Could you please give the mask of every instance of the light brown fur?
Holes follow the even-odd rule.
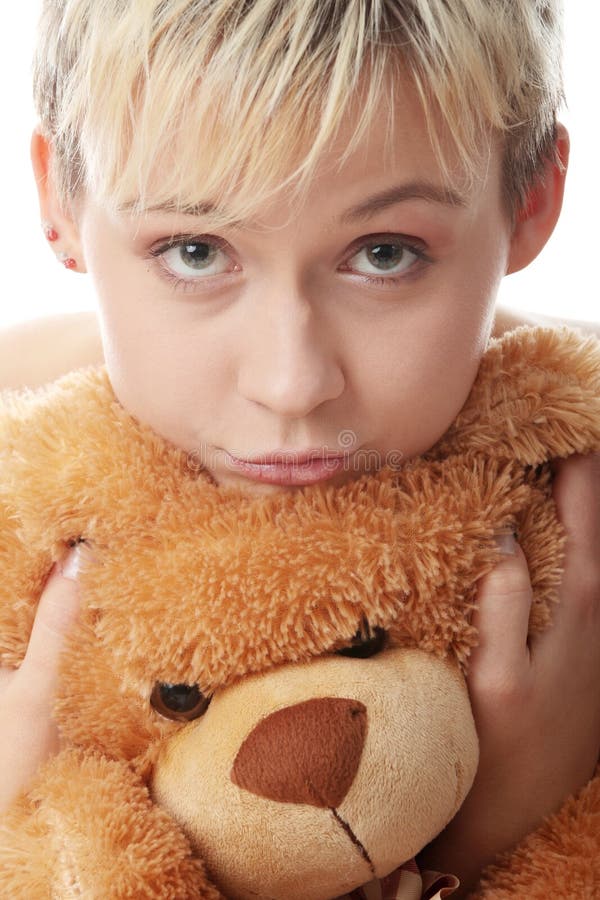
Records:
[[[530,631],[548,626],[560,579],[564,535],[551,498],[550,458],[600,449],[600,346],[570,329],[521,328],[490,343],[467,403],[445,436],[425,455],[334,489],[325,485],[256,499],[218,488],[188,456],[130,417],[116,401],[103,367],[82,370],[36,392],[4,394],[0,429],[0,564],[5,574],[0,607],[0,665],[19,665],[26,648],[37,599],[51,563],[70,541],[85,539],[81,587],[84,611],[64,658],[57,712],[66,749],[44,769],[31,793],[13,806],[0,825],[0,894],[17,898],[73,897],[276,898],[283,900],[325,900],[395,868],[435,836],[457,810],[474,777],[478,748],[463,674],[478,636],[470,623],[477,581],[498,560],[493,531],[514,524],[528,561],[534,593]],[[483,881],[477,897],[552,897],[555,847],[561,847],[560,875],[600,885],[600,791],[596,780]],[[156,682],[197,684],[212,700],[205,715],[189,723],[166,721],[148,703]],[[258,728],[277,728],[271,776],[264,751],[246,752],[248,787],[240,787],[230,776],[241,747]],[[365,660],[336,655],[365,622],[387,633],[385,649]],[[308,802],[293,800],[310,770],[317,769]],[[328,729],[319,729],[311,701],[326,702]],[[347,729],[364,707],[367,732]],[[353,762],[337,751],[346,739],[353,748]],[[332,775],[314,762],[331,753]],[[325,799],[336,796],[335,816]]]

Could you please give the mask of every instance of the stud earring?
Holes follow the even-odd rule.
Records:
[[[63,264],[66,269],[73,270],[77,268],[77,264],[76,260],[64,252],[55,252],[57,260]],[[45,221],[41,223],[46,238],[49,242],[54,243],[60,238],[58,233],[51,223]]]
[[[46,222],[42,222],[42,226],[46,239],[50,242],[54,242],[58,240],[59,236],[57,232],[50,223]]]
[[[57,255],[57,259],[63,264],[66,269],[72,270],[77,268],[77,261],[63,252],[58,254]]]

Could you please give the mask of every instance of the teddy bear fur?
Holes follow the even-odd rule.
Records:
[[[600,343],[571,329],[520,328],[490,342],[471,392],[453,424],[429,452],[335,488],[326,484],[255,498],[215,485],[196,455],[182,451],[132,417],[118,404],[103,366],[79,370],[40,390],[4,393],[0,413],[0,561],[4,575],[0,603],[0,665],[18,666],[24,657],[39,595],[52,564],[74,541],[82,544],[82,614],[65,651],[56,710],[64,748],[0,822],[0,895],[13,898],[142,897],[328,900],[389,872],[414,855],[452,819],[469,789],[477,767],[477,741],[464,676],[477,635],[471,621],[477,582],[499,560],[493,532],[515,527],[529,566],[533,590],[530,633],[549,627],[557,599],[565,537],[552,500],[550,459],[600,449]],[[595,779],[485,873],[473,897],[484,899],[600,896],[600,778]],[[209,706],[192,721],[165,719],[150,703],[156,684],[197,685]],[[376,633],[385,635],[385,646],[365,659],[342,652]]]

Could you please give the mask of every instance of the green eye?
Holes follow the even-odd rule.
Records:
[[[356,658],[367,658],[375,655],[383,650],[386,642],[386,633],[384,629],[376,627],[372,630],[365,619],[361,626],[351,640],[349,646],[338,649],[336,653],[340,655]]]
[[[204,714],[210,703],[211,697],[206,697],[199,689],[197,685],[175,684],[156,682],[150,698],[151,706],[163,717],[179,721],[190,721]]]

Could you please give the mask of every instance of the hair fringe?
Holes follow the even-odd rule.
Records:
[[[562,8],[558,0],[294,0],[43,0],[34,65],[34,96],[41,127],[56,149],[55,172],[63,200],[89,189],[115,208],[126,204],[138,212],[163,202],[184,208],[207,198],[228,208],[218,219],[222,225],[251,216],[253,211],[282,191],[301,198],[322,153],[335,136],[351,105],[359,95],[363,103],[354,135],[339,160],[342,165],[366,134],[374,113],[387,105],[389,150],[398,134],[393,99],[407,82],[413,84],[424,109],[429,136],[444,178],[469,182],[488,157],[492,136],[499,136],[503,147],[503,190],[507,210],[514,215],[549,158],[556,161],[555,128],[557,111],[564,99],[561,68]],[[451,169],[441,136],[450,136],[461,170]]]

